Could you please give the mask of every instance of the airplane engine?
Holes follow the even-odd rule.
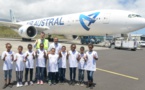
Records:
[[[70,40],[73,40],[78,38],[78,36],[76,35],[64,35],[65,37],[66,38]]]
[[[18,29],[18,31],[19,35],[24,38],[30,39],[35,37],[37,35],[37,31],[35,27],[33,26],[25,25],[21,27]]]

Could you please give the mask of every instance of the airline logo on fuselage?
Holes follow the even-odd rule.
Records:
[[[85,30],[89,31],[90,30],[89,26],[94,23],[95,23],[96,20],[95,20],[97,16],[98,16],[100,12],[96,12],[91,14],[90,14],[86,16],[87,15],[81,14],[79,18],[79,19],[82,26]],[[86,26],[85,20],[89,21],[89,22]]]
[[[63,20],[62,21],[63,17],[58,17],[54,18],[48,18],[36,20],[34,20],[27,22],[28,25],[39,26],[49,26],[60,25],[64,25],[64,21]]]

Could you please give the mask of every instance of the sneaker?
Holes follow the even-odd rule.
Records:
[[[43,81],[40,81],[41,86],[43,83]]]
[[[28,81],[27,83],[26,81],[24,85],[27,86],[28,85]]]
[[[33,81],[30,81],[30,85],[33,85]]]
[[[39,83],[41,82],[37,81],[37,85],[41,84]]]
[[[20,82],[19,85],[21,88],[23,86],[22,82]]]
[[[52,84],[50,79],[48,83],[50,87]]]
[[[76,83],[76,85],[80,85],[80,83]]]
[[[20,87],[20,85],[21,84],[17,83],[16,87]]]
[[[84,86],[83,82],[82,84],[81,82],[80,86]]]
[[[7,84],[4,84],[3,88],[4,90],[7,86]]]

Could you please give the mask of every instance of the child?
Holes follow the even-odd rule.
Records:
[[[14,56],[14,52],[12,51],[11,50],[12,47],[10,43],[8,43],[7,42],[6,47],[7,50],[2,53],[2,57],[0,58],[4,61],[3,66],[4,74],[5,80],[4,78],[5,82],[5,85],[4,83],[3,89],[5,89],[9,84],[11,88],[12,84],[11,83],[12,74],[13,62]]]
[[[84,47],[81,47],[80,49],[80,53],[78,63],[78,70],[79,68],[78,73],[78,77],[79,81],[77,85],[81,84],[79,85],[83,86],[84,80],[84,72],[85,62],[86,58],[85,60],[86,54],[84,52],[85,48],[84,50]]]
[[[59,55],[57,54],[55,54],[55,48],[53,48],[52,47],[51,52],[49,52],[47,56],[49,61],[48,60],[48,65],[49,79],[48,85],[49,83],[49,85],[54,84],[55,86],[56,82],[55,78],[56,76],[56,72],[58,72],[58,63]]]
[[[30,85],[34,84],[33,83],[32,79],[33,77],[33,73],[34,63],[35,55],[34,57],[35,52],[32,51],[32,44],[28,44],[28,51],[26,51],[25,56],[26,62],[25,75],[25,86],[29,85],[28,84],[27,79],[28,81],[28,73],[30,70]]]
[[[65,80],[66,64],[67,56],[66,47],[64,46],[62,46],[62,51],[60,52],[61,56],[60,54],[61,57],[59,61],[59,71],[60,77],[60,81],[62,84]]]
[[[24,54],[22,52],[23,48],[20,44],[20,46],[18,46],[18,53],[15,54],[15,56],[14,60],[16,63],[16,75],[17,87],[19,87],[24,86],[22,84],[23,74],[24,66],[24,62],[26,62]]]
[[[76,71],[77,65],[78,67],[78,62],[77,61],[79,57],[78,58],[79,54],[75,49],[76,49],[76,46],[77,45],[73,44],[71,46],[71,51],[69,51],[67,57],[69,61],[70,73],[70,83],[68,84],[73,85],[75,84]]]
[[[89,87],[93,88],[93,74],[95,70],[96,72],[96,60],[98,60],[98,55],[96,51],[93,51],[93,44],[90,44],[88,45],[89,51],[86,52],[86,63],[85,70],[87,70],[88,82],[87,87]]]
[[[46,66],[45,62],[47,61],[45,61],[47,57],[46,54],[47,53],[45,49],[44,51],[44,45],[42,42],[40,45],[40,49],[37,50],[36,53],[37,60],[36,65],[37,63],[38,70],[37,74],[38,74],[37,80],[37,84],[41,84],[42,85],[43,84],[44,76],[44,70]]]

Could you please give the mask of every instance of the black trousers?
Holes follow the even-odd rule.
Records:
[[[33,69],[27,68],[25,68],[25,80],[27,83],[28,79],[28,74],[30,70],[30,81],[32,81],[33,77]]]
[[[70,67],[69,70],[70,68],[70,81],[75,81],[76,75],[76,68],[75,67],[73,68]]]
[[[55,74],[57,73],[54,72],[50,72],[48,73],[49,75],[49,81],[50,79],[52,83],[56,82],[55,78]]]

